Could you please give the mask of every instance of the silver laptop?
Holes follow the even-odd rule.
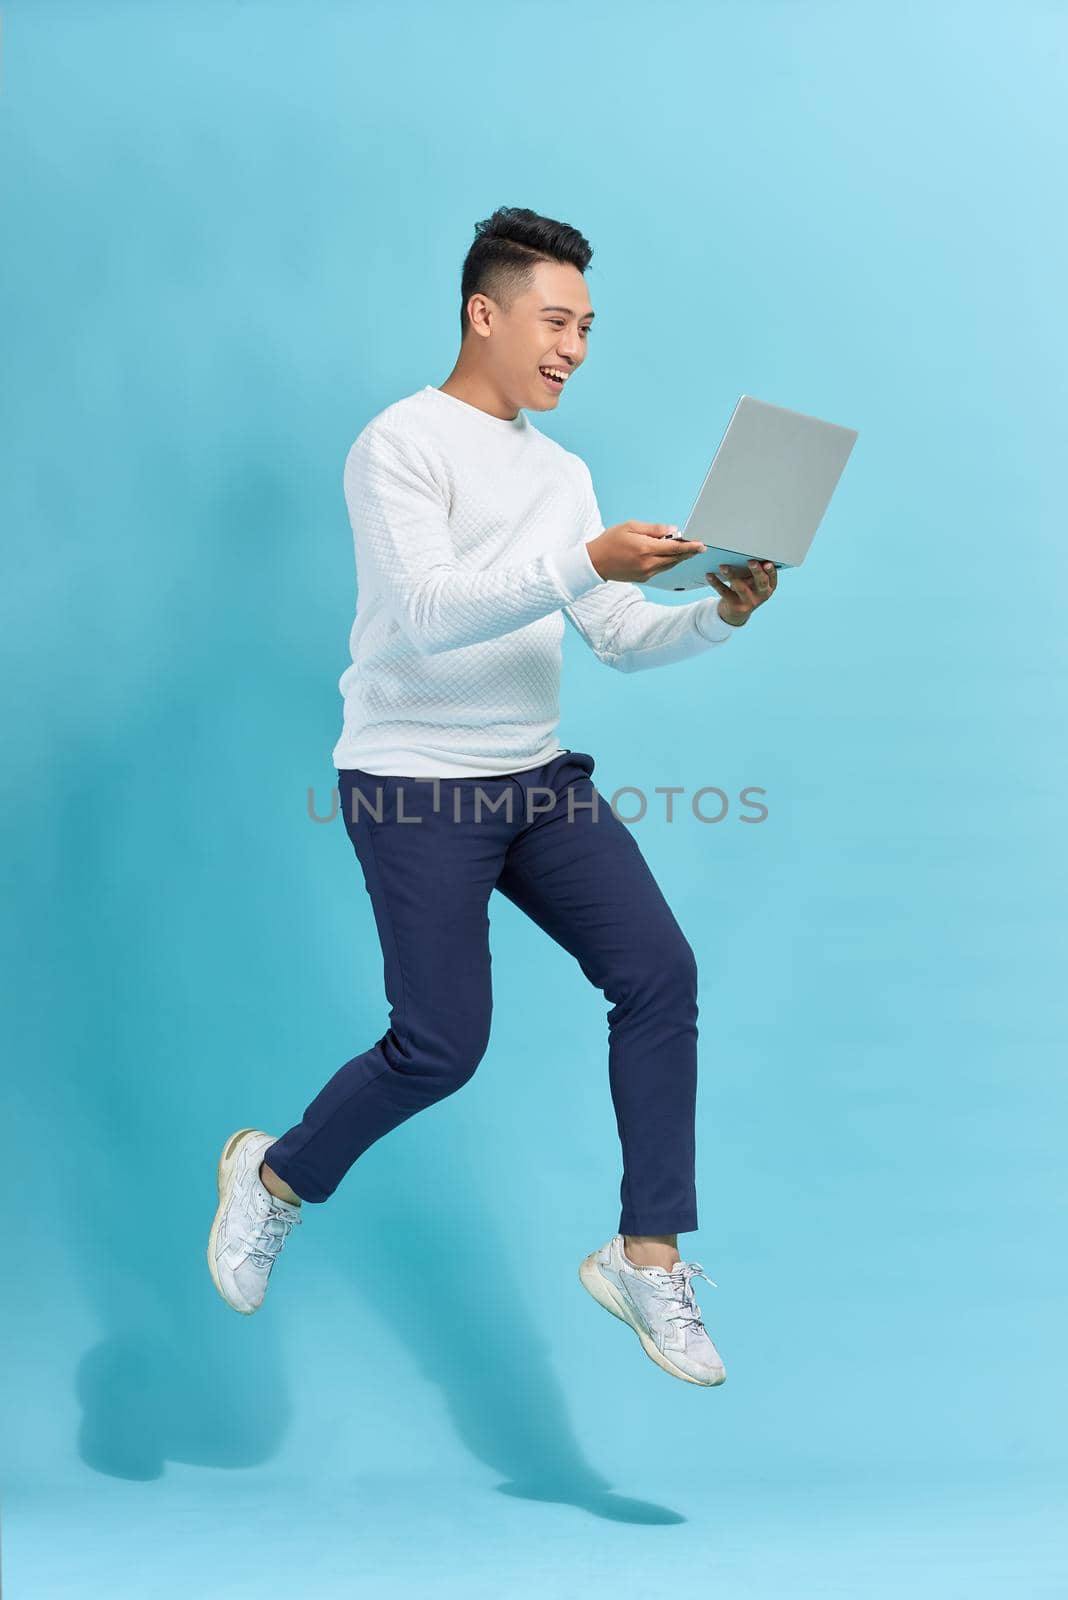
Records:
[[[703,541],[709,548],[644,581],[649,585],[673,591],[698,587],[716,592],[704,576],[722,563],[744,565],[750,557],[772,561],[777,568],[799,566],[804,559],[858,436],[857,431],[743,395],[739,398],[687,520],[676,538]]]

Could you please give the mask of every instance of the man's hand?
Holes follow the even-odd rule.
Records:
[[[706,581],[716,589],[722,598],[718,610],[723,620],[733,626],[743,626],[752,611],[765,602],[775,590],[777,582],[777,570],[773,563],[750,558],[747,565],[721,566],[722,577],[711,571],[706,574]]]
[[[591,562],[600,577],[613,580],[643,582],[654,574],[668,569],[707,548],[703,542],[682,540],[672,536],[676,531],[673,526],[631,520],[605,530],[586,545]]]

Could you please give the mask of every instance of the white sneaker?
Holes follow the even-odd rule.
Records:
[[[703,1324],[690,1279],[699,1274],[715,1286],[698,1262],[678,1262],[670,1271],[657,1267],[638,1267],[625,1256],[622,1234],[616,1234],[608,1243],[585,1258],[579,1269],[580,1281],[597,1302],[634,1329],[649,1357],[672,1376],[709,1387],[726,1381],[725,1365]]]
[[[270,1194],[258,1176],[266,1149],[276,1140],[262,1130],[244,1129],[232,1135],[225,1143],[218,1166],[219,1205],[209,1235],[207,1258],[214,1283],[223,1299],[241,1314],[252,1314],[262,1304],[271,1270],[293,1226],[302,1222],[301,1207]]]

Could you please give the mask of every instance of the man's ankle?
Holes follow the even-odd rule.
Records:
[[[648,1236],[634,1236],[623,1234],[623,1254],[631,1264],[639,1266],[657,1266],[669,1269],[680,1259],[676,1235]]]
[[[260,1181],[270,1194],[291,1204],[302,1204],[300,1197],[296,1195],[289,1185],[276,1174],[272,1170],[266,1163],[262,1162],[259,1171]]]

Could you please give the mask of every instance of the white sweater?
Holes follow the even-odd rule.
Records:
[[[535,427],[521,409],[514,420],[501,419],[429,385],[379,411],[358,435],[345,461],[344,490],[355,546],[357,605],[350,637],[351,664],[338,681],[344,701],[343,731],[332,753],[335,767],[423,777],[500,775],[540,765],[556,756],[564,617],[604,663],[625,672],[666,665],[722,644],[735,630],[718,616],[718,595],[681,605],[651,603],[637,584],[600,578],[585,545],[604,530],[586,463]]]

